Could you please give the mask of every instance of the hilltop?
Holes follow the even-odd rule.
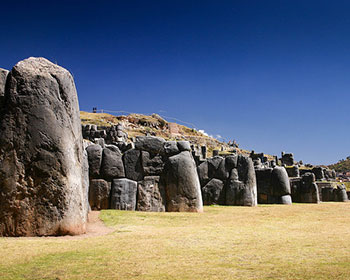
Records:
[[[80,114],[81,121],[83,125],[88,124],[94,124],[101,127],[107,127],[115,125],[119,123],[122,124],[125,130],[128,134],[128,138],[131,139],[136,136],[149,135],[162,137],[167,140],[186,140],[192,143],[200,146],[204,145],[207,146],[208,156],[211,156],[213,150],[219,150],[221,154],[229,153],[234,149],[233,145],[219,140],[207,135],[204,133],[195,129],[179,124],[173,122],[169,122],[157,114],[148,115],[138,114],[133,114],[116,116],[106,113],[92,113],[81,111]],[[237,153],[249,154],[250,151],[236,147]]]
[[[334,164],[329,165],[328,167],[337,171],[338,172],[349,172],[350,170],[350,156],[348,156],[345,160],[343,159]]]

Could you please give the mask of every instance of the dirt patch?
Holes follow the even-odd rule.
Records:
[[[76,239],[81,239],[106,235],[113,232],[115,230],[114,229],[106,226],[99,218],[100,211],[90,211],[88,215],[88,221],[86,231],[86,233],[84,234],[72,236],[68,235],[60,236],[53,236],[31,237],[6,237],[11,239],[13,238],[38,239],[71,239],[69,240]]]
[[[101,236],[106,235],[113,232],[115,230],[112,228],[110,228],[105,225],[99,218],[100,211],[90,211],[88,215],[88,220],[86,233],[85,234],[72,236],[68,235],[63,236],[51,237],[45,237],[48,238],[52,238],[71,239],[79,239],[93,237]]]

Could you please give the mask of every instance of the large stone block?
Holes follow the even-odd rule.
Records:
[[[207,161],[203,161],[197,168],[197,170],[201,186],[205,186],[209,181],[210,180],[208,174],[208,163]]]
[[[112,184],[111,194],[110,207],[111,209],[124,210],[130,210],[132,211],[136,209],[136,202],[137,186],[137,182],[124,178],[122,179],[113,179]]]
[[[161,156],[157,155],[152,156],[149,152],[143,151],[141,153],[142,161],[143,173],[145,176],[160,175],[162,172],[164,168],[164,163]]]
[[[101,146],[97,144],[92,144],[94,145],[89,145],[86,149],[88,155],[89,169],[89,173],[91,178],[99,178],[100,174],[101,165],[102,161],[102,152],[103,150]]]
[[[278,197],[291,194],[289,178],[286,169],[283,167],[279,167],[277,166],[273,168],[271,176],[271,182],[273,190],[273,195]]]
[[[208,182],[202,189],[202,192],[203,204],[206,205],[218,204],[221,205],[225,204],[225,191],[224,184],[221,180],[213,178],[213,179]]]
[[[257,204],[257,186],[255,172],[253,163],[252,159],[246,156],[240,155],[238,155],[237,165],[238,177],[240,182],[243,182],[245,191],[243,192],[244,196],[241,200],[242,201],[244,206],[256,206]]]
[[[141,159],[141,152],[138,150],[134,149],[130,149],[124,153],[123,158],[125,172],[125,176],[129,179],[136,181],[138,181],[142,180],[144,176],[143,171],[143,169]]]
[[[103,153],[101,167],[101,176],[105,179],[110,181],[111,180],[115,178],[120,178],[125,177],[124,165],[123,164],[122,155],[118,148],[116,146],[108,147],[104,149],[103,148]]]
[[[89,203],[92,210],[96,210],[109,209],[110,195],[111,187],[111,183],[106,181],[102,179],[93,179],[90,181],[89,196]]]
[[[43,58],[30,58],[18,63],[7,76],[5,98],[0,118],[0,236],[23,236],[75,234],[80,234],[85,232],[87,213],[86,195],[83,184],[84,180],[82,166],[83,160],[82,134],[77,95],[73,79],[69,72]]]
[[[136,136],[135,148],[142,151],[146,151],[152,154],[152,155],[163,154],[165,153],[164,149],[164,145],[166,141],[162,138],[161,137],[149,136]]]
[[[300,192],[300,201],[298,202],[305,203],[319,203],[320,201],[319,192],[317,184],[315,182],[315,175],[312,173],[307,173],[303,175],[299,192]]]
[[[176,141],[168,141],[164,143],[164,149],[165,153],[167,156],[171,156],[179,153],[180,152]]]
[[[168,158],[166,163],[164,175],[164,180],[166,189],[167,207],[166,205],[167,211],[174,212],[186,211],[191,212],[203,212],[203,206],[199,180],[195,163],[190,152],[188,150]]]
[[[160,176],[146,176],[143,180],[138,182],[137,208],[138,212],[139,211],[165,212],[166,199],[165,194],[165,189],[163,185],[160,181]]]

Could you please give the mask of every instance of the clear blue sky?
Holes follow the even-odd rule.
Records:
[[[350,133],[350,1],[299,0],[279,1],[213,1],[198,0],[174,1],[61,1],[55,1],[2,1],[1,6],[1,16],[0,67],[10,69],[17,61],[32,56],[43,56],[73,72],[78,92],[81,110],[89,111],[95,106],[100,109],[119,110],[143,113],[156,113],[185,120],[213,135],[220,135],[227,139],[236,139],[243,148],[278,155],[282,150],[294,153],[297,160],[318,164],[328,164],[350,155],[349,143]]]

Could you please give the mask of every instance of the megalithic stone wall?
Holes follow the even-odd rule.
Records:
[[[25,236],[73,234],[80,234],[85,232],[87,216],[87,187],[84,183],[84,162],[82,142],[82,134],[77,95],[73,78],[67,70],[54,64],[43,58],[29,58],[20,62],[12,69],[8,75],[5,87],[4,103],[1,109],[0,120],[0,236]]]
[[[98,144],[93,144],[87,147],[89,162],[90,184],[89,199],[91,208],[96,210],[107,209],[148,211],[164,212],[162,211],[172,211],[203,212],[203,206],[196,166],[192,156],[189,142],[183,141],[166,141],[162,138],[150,136],[141,136],[136,138],[135,147],[122,153],[116,144],[102,146]]]
[[[257,187],[255,173],[252,159],[243,155],[230,155],[225,158],[220,156],[215,156],[204,161],[197,168],[199,177],[204,205],[210,205],[214,204],[225,205],[250,206],[257,206]]]
[[[287,172],[284,167],[276,166],[272,168],[256,168],[255,170],[257,178],[258,192],[258,203],[265,204],[292,204],[290,183]]]

